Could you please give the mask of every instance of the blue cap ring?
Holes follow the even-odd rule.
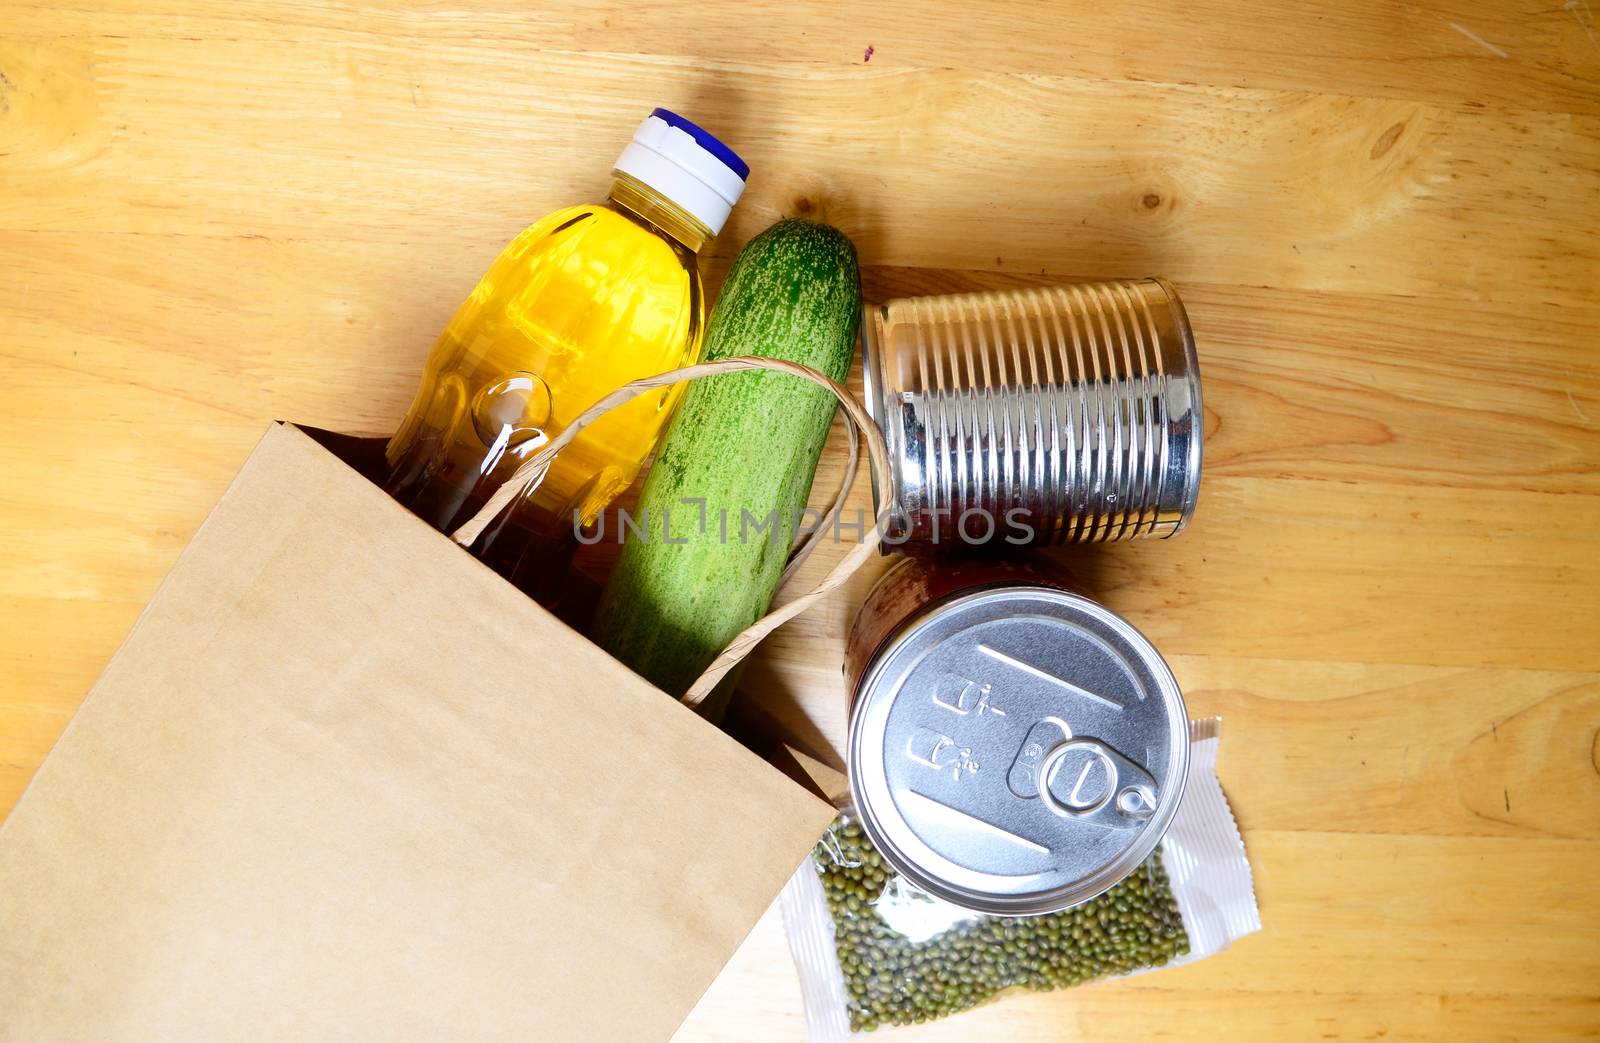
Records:
[[[695,139],[696,143],[714,156],[738,176],[741,181],[748,180],[749,165],[731,149],[711,134],[693,122],[667,109],[658,107],[652,111],[651,116],[661,119],[670,126],[680,129]]]

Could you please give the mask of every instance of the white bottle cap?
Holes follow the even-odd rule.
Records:
[[[723,143],[691,121],[659,107],[647,117],[613,167],[615,171],[627,174],[648,186],[702,222],[714,236],[720,232],[732,208],[742,194],[749,171],[748,165]]]

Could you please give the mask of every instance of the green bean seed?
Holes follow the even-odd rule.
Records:
[[[845,980],[851,1030],[864,1033],[883,1026],[922,1023],[980,1005],[1011,988],[1047,991],[1145,967],[1162,966],[1188,952],[1188,939],[1159,854],[1102,896],[1063,912],[1034,917],[1004,918],[978,915],[924,941],[912,942],[883,921],[877,905],[887,886],[897,879],[855,821],[840,816],[813,854],[835,930],[835,948]]]

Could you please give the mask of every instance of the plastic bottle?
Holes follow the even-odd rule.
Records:
[[[614,166],[614,180],[606,202],[560,209],[525,229],[500,254],[442,332],[427,362],[422,386],[388,447],[386,492],[443,532],[466,520],[522,462],[594,401],[625,382],[699,360],[706,307],[695,255],[720,231],[749,174],[739,156],[697,125],[664,109],[656,109],[643,123]],[[556,598],[575,545],[575,527],[591,523],[601,509],[631,484],[669,418],[679,391],[670,388],[620,407],[584,430],[556,460],[545,477],[484,532],[472,549],[485,562],[546,605]]]

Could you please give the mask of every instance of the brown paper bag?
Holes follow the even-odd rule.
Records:
[[[833,810],[743,747],[618,664],[406,511],[295,427],[273,426],[182,556],[0,831],[0,1038],[7,1040],[666,1040],[809,850]]]

